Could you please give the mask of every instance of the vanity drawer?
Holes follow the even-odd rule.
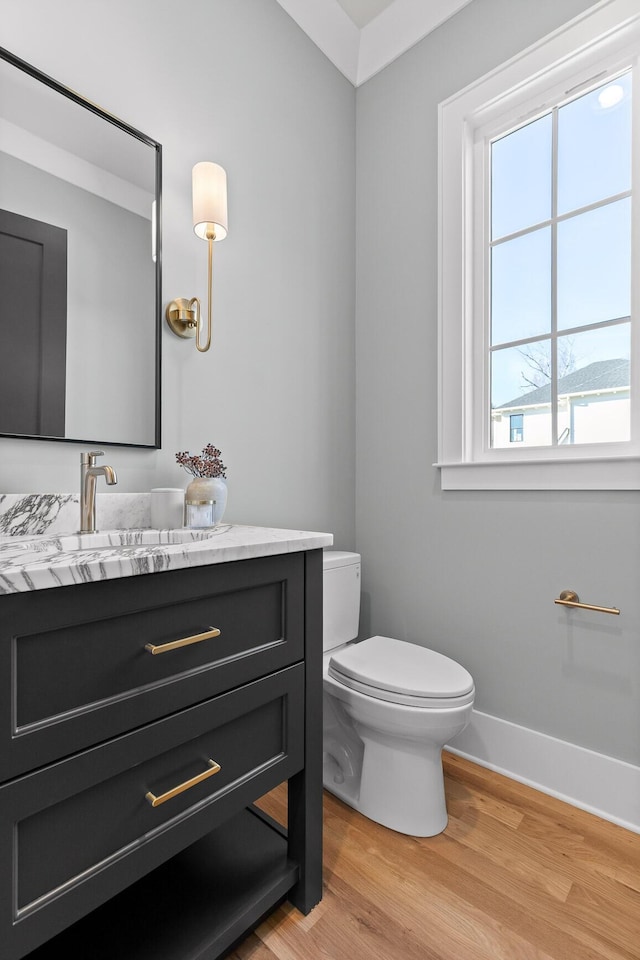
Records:
[[[291,554],[81,585],[0,598],[0,656],[5,658],[5,690],[0,692],[0,766],[3,780],[48,763],[298,661],[304,657],[304,555]]]
[[[229,692],[0,787],[0,861],[6,865],[0,877],[0,938],[11,960],[22,956],[208,832],[303,766],[304,666],[299,664]]]

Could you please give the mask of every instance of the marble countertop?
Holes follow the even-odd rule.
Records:
[[[55,533],[0,535],[0,594],[23,592],[213,564],[332,546],[333,535],[326,533],[221,523],[217,527],[201,530],[158,531],[146,528],[107,530],[95,534]]]

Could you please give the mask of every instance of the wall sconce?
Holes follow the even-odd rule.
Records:
[[[208,242],[208,281],[207,326],[206,342],[202,345],[200,337],[202,324],[200,300],[196,297],[190,299],[180,298],[171,301],[166,308],[166,319],[173,332],[178,336],[184,338],[196,337],[196,346],[199,352],[208,352],[211,343],[212,311],[213,242],[225,239],[228,231],[227,198],[227,180],[225,170],[218,164],[206,160],[195,165],[192,173],[193,215],[194,231],[198,237]]]

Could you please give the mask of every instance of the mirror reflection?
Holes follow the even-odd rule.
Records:
[[[159,446],[159,324],[160,261],[159,250],[160,145],[67,90],[0,49],[0,435],[154,447]]]

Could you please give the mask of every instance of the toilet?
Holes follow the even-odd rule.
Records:
[[[323,558],[323,780],[325,788],[370,819],[401,833],[425,838],[444,831],[447,821],[441,749],[466,727],[471,717],[475,691],[473,679],[463,666],[434,650],[389,637],[375,636],[355,643],[359,627],[361,555],[342,551],[324,551]]]

